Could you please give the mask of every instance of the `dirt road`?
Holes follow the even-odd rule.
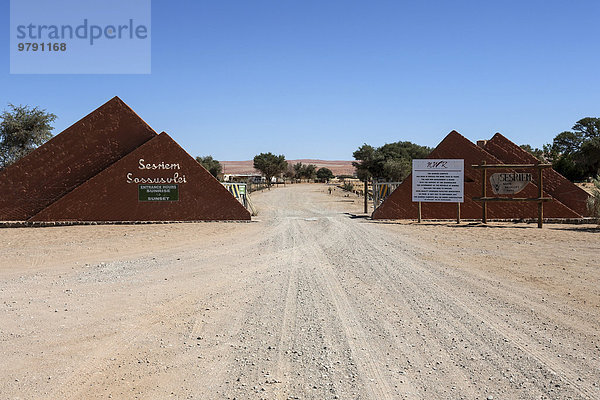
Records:
[[[0,230],[0,399],[93,399],[97,398],[190,399],[599,399],[600,395],[600,233],[591,226],[548,225],[540,231],[534,225],[494,224],[490,227],[447,223],[381,223],[351,216],[360,211],[360,201],[340,194],[328,195],[325,185],[294,185],[253,195],[260,214],[254,222],[121,226],[88,226]]]

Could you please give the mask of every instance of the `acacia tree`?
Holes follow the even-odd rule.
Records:
[[[203,157],[200,156],[196,157],[196,161],[197,161],[208,171],[216,178],[222,171],[222,166],[219,161],[215,159],[210,155]]]
[[[357,161],[353,163],[357,171],[358,177],[363,181],[373,177],[387,180],[398,181],[405,179],[411,171],[411,160],[417,158],[424,158],[430,153],[431,149],[425,146],[421,146],[407,141],[386,144],[378,148],[365,144],[352,154]]]
[[[265,177],[269,186],[271,185],[271,179],[276,176],[286,171],[288,166],[287,162],[284,155],[277,156],[269,152],[270,153],[262,153],[254,157],[254,168],[260,171]]]
[[[318,169],[316,173],[317,178],[323,182],[327,182],[334,177],[334,176],[333,172],[329,169],[325,167],[321,167],[323,168]]]
[[[401,158],[397,159],[395,158],[386,160],[383,164],[383,171],[385,178],[396,182],[404,180],[411,172],[412,170],[411,160],[406,158]]]
[[[294,163],[293,168],[294,172],[297,179],[301,179],[301,176],[303,165],[301,162],[299,162],[295,164]]]
[[[553,168],[566,177],[571,180],[581,180],[598,175],[600,172],[600,118],[586,117],[576,122],[571,131],[565,131],[558,134],[554,139],[549,152],[553,162]]]
[[[53,136],[51,132],[54,128],[50,124],[56,119],[56,115],[49,113],[37,107],[31,108],[27,106],[9,104],[10,111],[4,110],[0,116],[1,121],[0,124],[0,169],[4,168],[23,157],[33,150],[47,141]]]
[[[316,165],[312,164],[308,164],[310,165],[303,165],[300,172],[302,178],[303,177],[307,179],[307,180],[314,179],[316,175]]]
[[[357,150],[353,152],[353,156],[357,161],[352,162],[352,164],[355,168],[357,173],[357,177],[362,181],[366,181],[372,177],[372,172],[375,168],[376,160],[376,152],[375,148],[365,143]]]
[[[293,184],[293,179],[294,179],[296,175],[295,171],[293,167],[289,162],[284,173],[283,174],[284,178],[290,179],[292,182]]]

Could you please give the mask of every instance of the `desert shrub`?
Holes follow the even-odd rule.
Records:
[[[341,188],[346,191],[353,191],[354,187],[353,184],[349,183],[344,183]]]

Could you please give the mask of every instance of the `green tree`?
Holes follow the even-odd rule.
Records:
[[[553,143],[551,148],[552,152],[556,155],[567,154],[572,154],[578,151],[582,144],[584,140],[583,135],[578,132],[565,131],[560,133],[554,138]]]
[[[302,165],[302,167],[300,171],[300,176],[303,178],[308,179],[306,180],[314,179],[316,175],[316,169],[317,171],[316,165],[312,164],[308,164],[310,165]]]
[[[387,180],[397,181],[406,178],[410,172],[412,159],[419,158],[425,158],[432,150],[426,146],[422,146],[406,141],[398,141],[400,142],[389,143],[377,148],[365,144],[353,153],[354,158],[359,161],[353,163],[357,171],[357,176],[363,181],[372,177]]]
[[[564,154],[554,158],[552,165],[553,169],[558,172],[566,178],[572,181],[581,180],[585,175],[584,170],[575,163],[573,159],[573,154]]]
[[[200,156],[196,157],[196,161],[197,161],[209,172],[216,178],[222,171],[222,166],[219,161],[213,158],[212,156],[208,155],[209,156],[202,157]]]
[[[254,168],[260,171],[265,177],[269,186],[271,185],[271,179],[276,176],[286,171],[288,164],[286,160],[284,155],[277,156],[269,152],[270,153],[262,153],[254,157]]]
[[[293,167],[289,162],[284,173],[283,174],[284,177],[292,180],[296,177],[296,173]]]
[[[389,159],[383,163],[383,171],[385,178],[389,179],[389,180],[398,182],[403,180],[411,173],[412,169],[411,160],[407,158],[401,158],[397,159]]]
[[[4,110],[0,116],[1,120],[0,125],[0,169],[4,168],[23,157],[33,150],[47,141],[53,136],[51,132],[54,128],[50,124],[56,119],[56,115],[47,112],[36,107],[32,108],[26,106],[9,104],[10,111]]]
[[[547,160],[544,150],[538,148],[534,148],[530,145],[528,144],[524,144],[519,147],[528,152],[538,159],[538,160],[542,162],[546,162]]]
[[[297,179],[301,179],[302,176],[301,176],[303,165],[301,162],[299,162],[295,164],[294,163],[293,168],[294,172]]]
[[[318,169],[316,173],[317,178],[321,181],[323,182],[327,182],[334,177],[334,176],[333,172],[329,169],[325,167],[321,167],[323,168]]]
[[[360,180],[364,181],[369,179],[373,176],[372,172],[375,168],[376,160],[376,149],[372,146],[368,145],[365,143],[354,152],[353,151],[353,156],[357,161],[352,162],[352,165],[356,168],[357,176]]]
[[[550,151],[550,155],[553,161],[553,168],[566,177],[571,180],[582,180],[597,175],[600,171],[600,118],[586,117],[576,122],[571,131],[566,131],[559,133],[554,139]]]
[[[594,176],[600,175],[600,137],[594,137],[585,141],[582,145],[580,151],[575,154],[575,163],[579,165],[586,173],[586,178]]]
[[[600,118],[586,117],[576,122],[572,129],[576,132],[579,133],[586,139],[600,138]]]

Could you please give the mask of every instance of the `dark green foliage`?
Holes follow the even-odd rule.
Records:
[[[285,172],[288,168],[288,164],[286,160],[284,155],[277,156],[269,152],[270,153],[262,153],[254,157],[254,168],[258,170],[265,176],[268,185],[271,185],[271,179],[276,176]]]
[[[370,179],[373,175],[372,171],[376,171],[376,149],[373,147],[365,143],[357,150],[353,153],[353,157],[361,162],[356,162],[356,161],[352,163],[356,169],[358,178],[363,181]]]
[[[294,163],[293,168],[295,175],[296,178],[300,178],[303,165],[301,162],[299,162],[295,164]]]
[[[406,178],[411,172],[411,165],[412,159],[416,159],[425,158],[432,150],[426,146],[422,146],[406,141],[400,142],[389,143],[377,148],[365,144],[353,153],[354,158],[360,162],[352,162],[357,171],[357,176],[363,181],[370,178],[384,179],[390,181],[400,181]]]
[[[196,161],[197,161],[208,171],[216,178],[222,171],[222,166],[219,161],[215,160],[211,155],[203,157],[200,156],[196,157]]]
[[[407,158],[391,158],[384,162],[383,167],[384,178],[390,181],[402,181],[410,174],[412,170],[411,159]]]
[[[283,174],[284,177],[290,179],[291,179],[295,178],[296,174],[295,169],[294,171],[294,166],[288,163],[288,164],[284,173]]]
[[[302,178],[309,179],[314,179],[316,175],[316,165],[312,164],[308,164],[310,165],[303,165],[301,170],[300,173]]]
[[[524,144],[520,146],[520,147],[534,156],[541,162],[545,162],[547,161],[545,153],[545,151],[541,149],[537,148],[532,148],[532,146],[528,144]]]
[[[578,121],[573,127],[573,131],[568,131],[562,132],[555,137],[550,148],[550,156],[553,160],[553,168],[564,176],[571,180],[581,180],[595,176],[600,172],[600,118],[587,117]]]
[[[323,182],[326,182],[333,178],[334,176],[333,172],[330,169],[323,167],[318,170],[317,169],[316,175],[319,180]]]
[[[296,179],[314,179],[316,176],[316,165],[312,164],[307,165],[300,162],[293,165],[294,174]]]
[[[343,182],[342,188],[343,190],[352,192],[354,188],[353,184],[351,183],[345,182],[344,184]]]
[[[586,178],[593,176],[600,175],[600,137],[595,137],[585,141],[582,145],[580,151],[575,154],[574,159],[575,163],[583,169]]]
[[[11,111],[3,111],[0,117],[3,120],[0,123],[0,169],[1,169],[15,162],[51,138],[53,128],[50,124],[56,119],[56,115],[49,113],[36,107],[32,108],[25,106],[9,104]]]

